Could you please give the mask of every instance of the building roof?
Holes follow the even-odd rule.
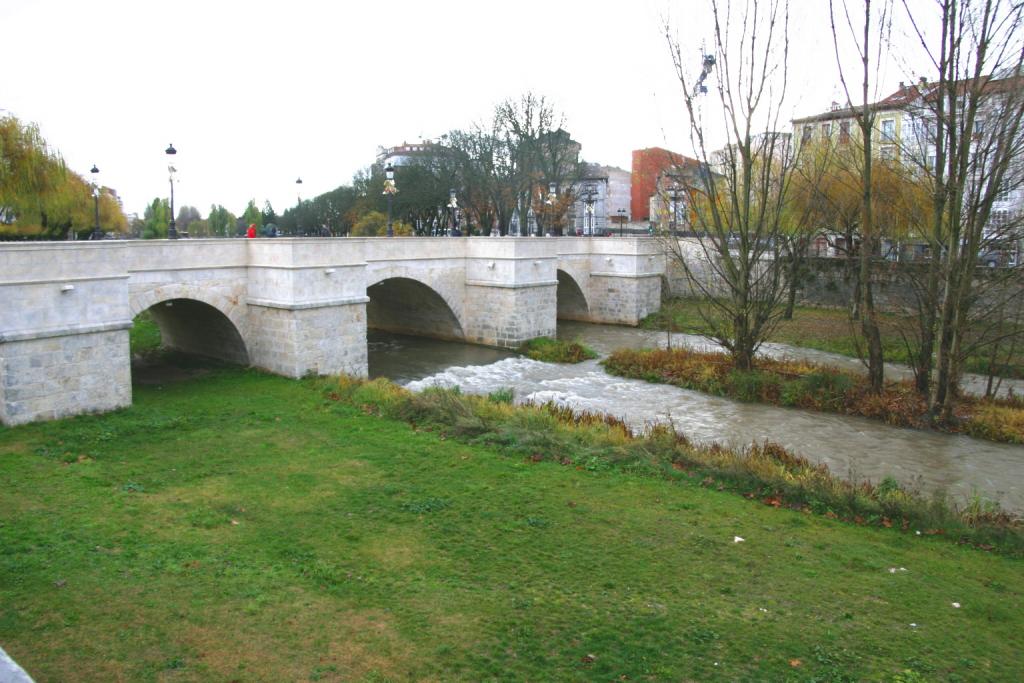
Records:
[[[938,83],[931,83],[923,77],[916,83],[906,84],[901,82],[898,89],[886,97],[868,105],[872,111],[900,110],[922,100],[934,100],[940,93]],[[859,113],[861,107],[848,104],[842,107],[834,101],[832,108],[828,111],[810,116],[792,119],[792,123],[797,124],[853,118]],[[1024,82],[1024,76],[1013,76],[1001,78],[986,76],[980,79],[983,90],[992,94],[1020,88]],[[958,95],[962,95],[977,80],[973,79],[964,79],[956,82],[955,88]]]

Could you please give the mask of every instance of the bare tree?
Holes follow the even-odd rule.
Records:
[[[792,159],[787,137],[779,133],[787,84],[789,3],[779,0],[754,0],[739,8],[713,0],[713,44],[711,54],[704,56],[699,75],[690,76],[680,43],[666,25],[666,36],[685,105],[692,146],[698,157],[671,170],[675,180],[687,185],[689,200],[687,221],[701,237],[687,241],[670,234],[664,235],[666,251],[683,272],[692,292],[698,295],[697,308],[710,337],[728,350],[737,369],[751,370],[756,352],[779,319],[784,291],[782,276],[783,262],[778,253]],[[716,123],[724,130],[724,147],[717,151],[711,149]],[[710,90],[706,84],[713,68],[716,74]]]
[[[858,282],[861,329],[867,350],[868,377],[872,391],[881,392],[884,381],[884,358],[872,283],[872,261],[877,250],[880,236],[875,224],[872,177],[875,110],[872,104],[877,98],[877,72],[888,49],[892,14],[891,2],[887,0],[874,3],[870,0],[861,0],[863,11],[859,34],[846,2],[843,2],[843,19],[860,61],[861,86],[859,104],[854,117],[860,133],[860,169],[861,183],[860,236]],[[829,9],[834,48],[842,85],[849,103],[854,101],[841,57],[841,36],[836,24],[835,1],[830,0]]]
[[[497,107],[495,115],[495,128],[506,142],[516,172],[514,181],[520,218],[526,216],[529,208],[533,208],[542,227],[560,234],[566,208],[573,203],[562,198],[556,201],[549,199],[549,186],[553,186],[557,196],[570,193],[574,182],[579,178],[581,167],[579,159],[580,145],[574,141],[565,129],[565,119],[545,97],[528,92],[516,100],[507,100]],[[549,225],[543,225],[546,218]]]
[[[1024,151],[1023,119],[1024,107],[1024,4],[999,0],[935,0],[941,28],[938,44],[922,27],[920,16],[910,11],[905,0],[903,4],[919,40],[939,75],[936,83],[918,85],[917,119],[924,134],[920,151],[932,181],[933,210],[931,234],[932,263],[923,289],[926,308],[919,362],[919,388],[931,380],[929,408],[933,418],[947,423],[953,419],[963,362],[974,340],[987,337],[977,331],[986,310],[1005,310],[1000,300],[1020,294],[1019,278],[1010,271],[1011,286],[998,287],[1001,278],[977,278],[978,256],[1008,241],[1021,241],[1020,215],[995,216],[992,209],[1001,198],[1021,188],[1021,171],[1015,161]]]

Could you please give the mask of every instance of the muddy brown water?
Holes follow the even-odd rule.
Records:
[[[465,392],[488,393],[507,387],[514,389],[517,402],[552,402],[578,410],[615,414],[638,431],[650,423],[668,421],[692,440],[740,446],[769,439],[813,461],[824,463],[837,475],[876,482],[888,475],[925,493],[944,492],[960,505],[976,494],[995,501],[1017,513],[1024,513],[1024,447],[993,443],[964,436],[898,428],[868,419],[733,401],[692,391],[607,375],[597,361],[568,365],[538,362],[498,349],[371,331],[369,335],[370,376],[386,377],[417,391],[428,386],[457,386]],[[616,326],[559,322],[559,337],[580,340],[604,355],[617,348],[664,346],[666,334]],[[859,362],[842,356],[770,344],[764,353],[803,358],[855,370]],[[708,344],[703,338],[673,334],[673,345],[684,343],[699,346]]]

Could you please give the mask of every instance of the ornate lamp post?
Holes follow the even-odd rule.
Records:
[[[594,233],[594,227],[595,211],[594,206],[596,201],[597,191],[594,183],[587,183],[584,188],[583,199],[585,206],[585,215],[584,234],[592,236]]]
[[[620,237],[624,236],[623,235],[624,224],[626,221],[626,210],[623,208],[619,208],[617,211],[618,220],[620,228]]]
[[[397,191],[397,187],[394,179],[395,173],[394,168],[390,162],[385,169],[385,180],[383,192],[387,198],[387,237],[394,237],[392,217],[392,200],[393,196]]]
[[[548,219],[549,218],[547,227],[549,231],[549,234],[554,234],[554,207],[557,200],[557,186],[555,182],[550,182],[548,187],[549,193],[544,203],[550,207]],[[541,235],[538,227],[537,237]]]
[[[90,171],[92,179],[95,214],[95,221],[93,231],[90,239],[95,240],[101,239],[101,232],[99,220],[99,195],[100,191],[98,178],[99,170],[94,163]]]
[[[173,158],[177,151],[171,143],[165,151],[169,158],[168,168],[170,185],[170,218],[168,232],[168,239],[178,239],[178,234],[176,228],[174,208],[174,186],[176,169],[173,164]]]
[[[670,227],[672,236],[677,236],[678,201],[680,194],[680,189],[677,184],[673,183],[669,193],[671,198],[671,210]]]
[[[301,219],[301,186],[303,182],[300,176],[295,181],[296,186],[297,198],[296,212],[295,213],[296,223],[295,230],[296,234],[301,234],[300,217]]]

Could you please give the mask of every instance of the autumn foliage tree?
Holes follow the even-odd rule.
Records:
[[[51,239],[63,239],[74,234],[85,237],[93,230],[95,219],[95,202],[92,185],[79,175],[69,170],[58,153],[51,150],[34,124],[24,124],[11,115],[0,118],[0,232],[9,236]],[[124,232],[127,228],[127,221],[113,192],[101,186],[98,190],[100,225],[105,232]]]

